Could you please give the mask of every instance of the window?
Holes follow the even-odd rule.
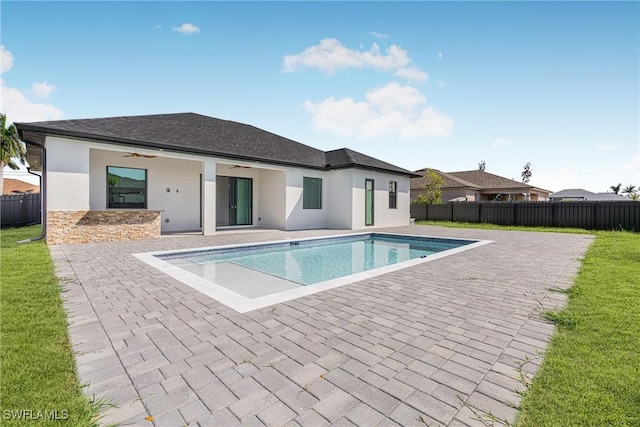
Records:
[[[397,209],[397,182],[395,181],[389,181],[389,208],[392,209]]]
[[[121,167],[107,166],[107,208],[134,209],[146,209],[147,205],[147,173],[146,169],[127,168]]]
[[[303,177],[303,209],[322,209],[322,179],[317,178]]]

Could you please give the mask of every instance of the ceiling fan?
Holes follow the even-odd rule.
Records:
[[[136,157],[151,158],[155,158],[158,156],[154,155],[145,155],[133,152],[131,152],[127,155],[122,156],[125,157]]]
[[[250,166],[236,165],[232,165],[230,168],[230,169],[241,168],[251,168]]]

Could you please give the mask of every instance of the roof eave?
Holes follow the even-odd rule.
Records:
[[[419,178],[423,175],[418,175],[412,172],[408,171],[404,172],[405,171],[397,171],[389,169],[379,168],[374,167],[370,166],[353,164],[349,164],[349,165],[329,166],[326,167],[327,170],[354,169],[367,170],[386,173],[395,175],[406,176],[412,178]]]

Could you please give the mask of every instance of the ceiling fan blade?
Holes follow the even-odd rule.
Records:
[[[154,158],[158,156],[154,155],[145,155],[133,152],[131,152],[127,154],[129,155],[123,155],[123,157],[136,157],[136,158],[140,157],[149,158]]]

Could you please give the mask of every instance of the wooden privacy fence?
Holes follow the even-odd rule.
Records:
[[[510,225],[581,228],[596,230],[617,230],[640,231],[640,202],[628,201],[604,201],[600,202],[580,201],[578,202],[456,202],[437,205],[411,205],[411,217],[417,220],[440,220],[456,222],[487,223],[502,225]]]
[[[2,228],[11,227],[17,227],[41,223],[41,197],[40,193],[23,193],[25,194],[7,195],[0,196],[0,225]]]

